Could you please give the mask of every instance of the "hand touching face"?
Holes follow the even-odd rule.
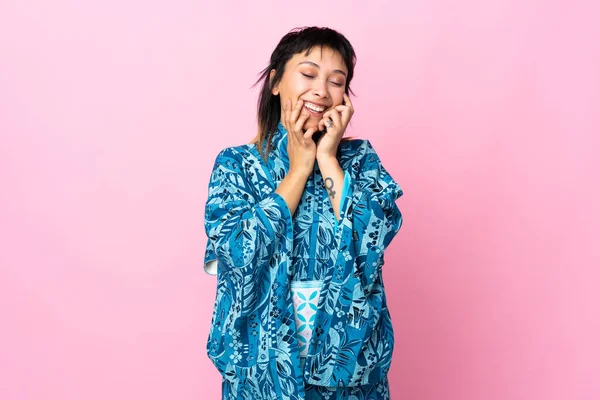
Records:
[[[296,54],[287,62],[281,79],[272,90],[273,94],[280,96],[282,115],[287,100],[291,100],[293,105],[303,99],[303,108],[310,114],[303,127],[305,131],[312,127],[318,129],[320,123],[327,111],[343,103],[345,93],[347,69],[340,55],[327,47],[315,48],[307,55],[303,52]],[[273,70],[270,77],[274,76],[275,70]]]
[[[321,137],[317,143],[316,159],[327,157],[335,157],[339,144],[345,132],[347,126],[354,112],[354,107],[348,95],[344,94],[344,105],[338,105],[328,110],[323,114],[323,118],[318,122],[318,129],[321,130],[325,129],[326,133]]]

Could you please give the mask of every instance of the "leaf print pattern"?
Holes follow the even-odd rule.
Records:
[[[222,399],[389,399],[389,389],[387,379],[394,343],[392,324],[387,307],[381,269],[384,263],[383,254],[402,225],[402,216],[394,201],[402,195],[402,190],[385,169],[369,141],[360,139],[340,143],[338,160],[345,175],[339,221],[335,217],[317,162],[293,216],[282,197],[275,190],[290,168],[287,153],[287,133],[281,122],[272,137],[273,149],[265,163],[254,144],[226,148],[217,155],[210,180],[205,213],[205,229],[208,239],[204,259],[205,271],[217,274],[217,290],[207,345],[207,354],[223,377]],[[297,288],[301,281],[317,281],[318,289]]]
[[[338,399],[359,400],[390,400],[388,377],[387,376],[380,381],[374,384],[365,386],[343,387],[327,387],[312,385],[307,385],[305,388],[305,400],[334,400]]]

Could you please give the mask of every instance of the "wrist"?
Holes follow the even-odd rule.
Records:
[[[307,180],[310,175],[311,175],[312,171],[306,170],[305,170],[290,168],[286,176],[290,176],[296,179],[305,180]]]
[[[338,161],[335,155],[324,155],[320,156],[317,156],[316,160],[319,165],[336,164],[338,163]]]

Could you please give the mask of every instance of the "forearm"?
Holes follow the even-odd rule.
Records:
[[[291,214],[294,214],[306,185],[309,174],[297,172],[290,170],[288,173],[280,183],[276,190],[276,192],[282,196],[288,206]]]
[[[204,218],[205,232],[213,244],[214,258],[218,259],[220,268],[230,268],[262,265],[268,261],[267,255],[272,254],[293,227],[292,215],[290,211],[289,196],[285,190],[278,190],[267,195],[256,196],[251,189],[252,184],[235,151],[227,147],[216,158],[210,180]],[[299,198],[307,179],[297,185],[294,184],[295,174],[291,172],[289,177],[283,180],[293,187],[300,186],[297,194]],[[281,188],[285,189],[286,184],[282,183]]]
[[[330,201],[336,217],[336,221],[340,219],[340,211],[343,185],[344,181],[344,173],[339,164],[338,160],[334,157],[329,157],[327,158],[317,159],[317,161],[323,180],[325,188],[329,196]]]

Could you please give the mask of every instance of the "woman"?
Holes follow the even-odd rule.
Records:
[[[223,376],[223,399],[389,399],[387,375],[393,350],[393,332],[381,275],[384,251],[400,228],[403,217],[394,202],[403,192],[384,168],[368,140],[342,138],[354,111],[349,95],[356,57],[352,46],[344,36],[331,29],[312,27],[293,30],[281,39],[259,81],[264,81],[258,108],[259,133],[253,143],[223,149],[217,156],[210,180],[205,216],[205,227],[208,239],[205,257],[205,271],[217,275],[217,292],[207,349],[209,357]]]

